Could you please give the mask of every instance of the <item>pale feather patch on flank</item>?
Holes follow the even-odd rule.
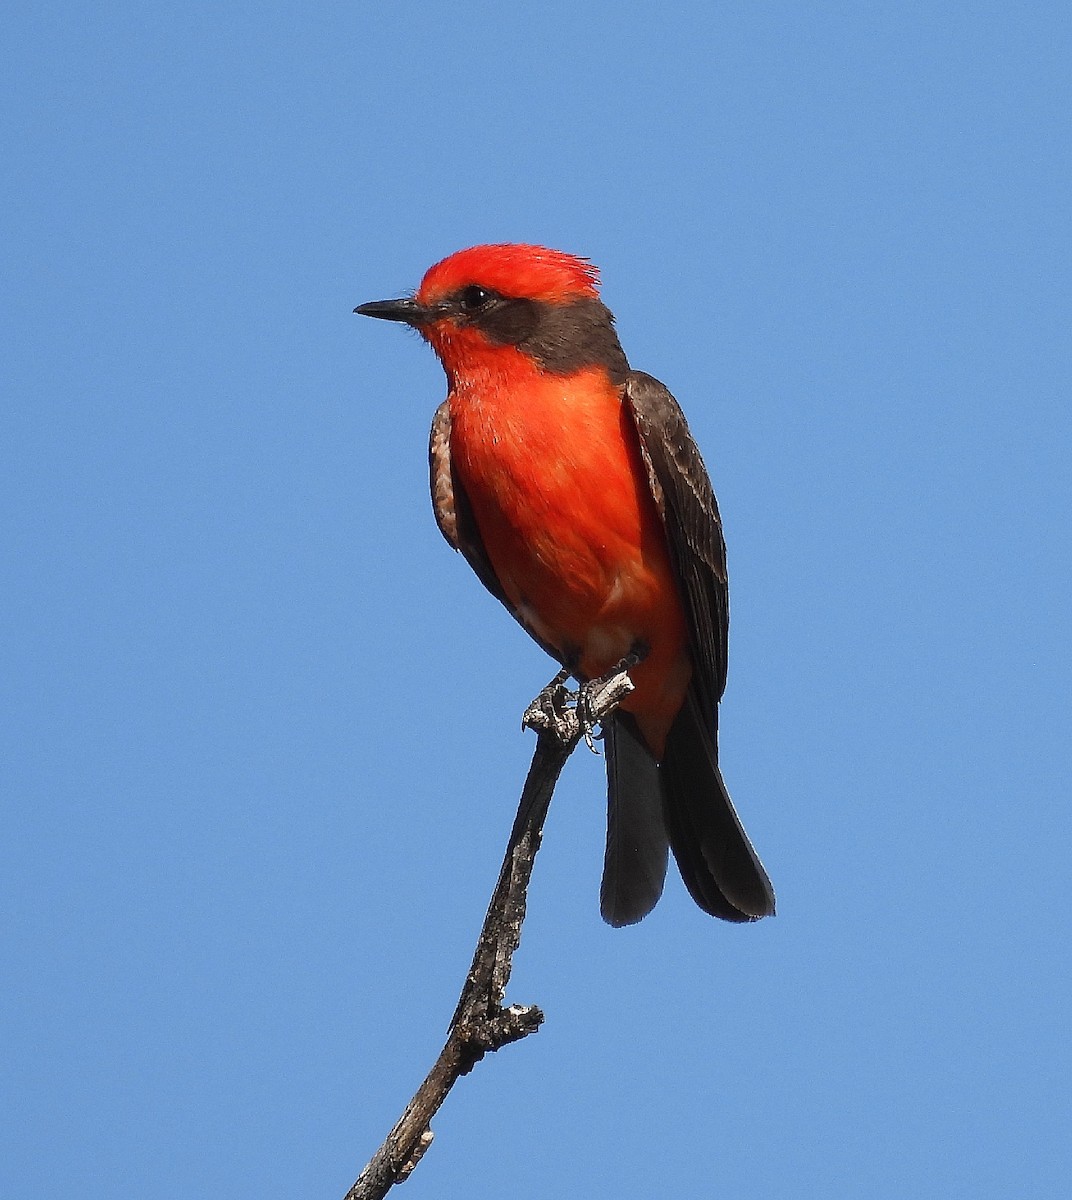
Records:
[[[602,625],[590,628],[585,639],[583,648],[585,657],[614,664],[618,662],[628,654],[636,640],[637,634],[632,630],[620,625]]]

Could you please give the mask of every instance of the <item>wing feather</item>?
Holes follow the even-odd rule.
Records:
[[[451,420],[448,399],[436,409],[431,427],[429,453],[431,495],[436,521],[447,542],[463,556],[489,592],[502,603],[529,635],[554,659],[563,663],[562,654],[538,635],[523,620],[509,599],[498,578],[485,548],[467,495],[453,468],[450,446]]]
[[[624,386],[624,398],[633,417],[649,477],[649,483],[665,527],[682,594],[694,657],[699,668],[694,682],[705,713],[714,721],[726,681],[729,610],[725,546],[718,507],[705,465],[679,405],[667,388],[648,374],[631,371]]]
[[[718,767],[717,706],[725,687],[728,633],[728,595],[725,546],[718,509],[708,475],[681,409],[669,391],[653,377],[631,372],[623,391],[637,430],[653,496],[660,511],[681,591],[695,665],[685,702],[670,731],[660,769],[664,816],[671,846],[688,889],[699,905],[711,914],[732,921],[749,921],[775,912],[775,897],[770,881],[736,813]]]

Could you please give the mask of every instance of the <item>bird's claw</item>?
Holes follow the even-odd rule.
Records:
[[[558,726],[567,711],[573,694],[565,685],[571,674],[567,668],[563,668],[556,675],[539,693],[527,707],[522,717],[522,729],[532,728],[538,732],[542,729]]]
[[[603,738],[602,720],[635,688],[628,672],[642,661],[647,648],[639,645],[608,672],[584,683],[574,692],[565,685],[571,674],[570,668],[563,668],[529,705],[523,716],[522,728],[531,728],[538,732],[552,730],[564,742],[581,735],[592,754],[600,754],[595,742]]]
[[[584,683],[575,693],[575,710],[577,719],[585,744],[592,753],[598,756],[599,751],[595,744],[596,739],[602,739],[604,735],[601,724],[601,718],[596,714],[597,702],[602,687],[607,680],[606,676]],[[599,733],[595,732],[599,726]]]

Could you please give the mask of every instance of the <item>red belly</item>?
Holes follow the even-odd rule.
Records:
[[[637,689],[622,706],[633,711],[652,750],[660,755],[667,731],[682,702],[691,672],[684,616],[660,518],[650,491],[632,420],[603,373],[595,370],[571,377],[537,376],[525,390],[513,389],[506,395],[458,391],[451,396],[451,453],[455,469],[468,496],[484,546],[504,591],[527,627],[564,657],[577,652],[579,670],[588,678],[610,669],[639,641],[649,648],[647,659],[631,673]]]

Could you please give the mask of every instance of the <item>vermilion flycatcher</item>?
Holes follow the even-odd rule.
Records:
[[[774,895],[768,878],[737,816],[717,764],[717,709],[726,680],[728,603],[725,551],[718,508],[705,467],[677,401],[659,381],[629,368],[609,311],[599,299],[597,270],[585,260],[533,245],[483,245],[458,252],[429,269],[414,297],[363,304],[356,313],[409,324],[431,344],[446,372],[449,394],[434,416],[430,446],[432,498],[438,525],[448,541],[536,641],[583,682],[608,672],[633,651],[645,657],[630,673],[636,688],[604,724],[610,809],[600,911],[612,926],[637,922],[651,910],[662,892],[670,845],[688,890],[701,908],[728,921],[748,921],[774,913]]]

